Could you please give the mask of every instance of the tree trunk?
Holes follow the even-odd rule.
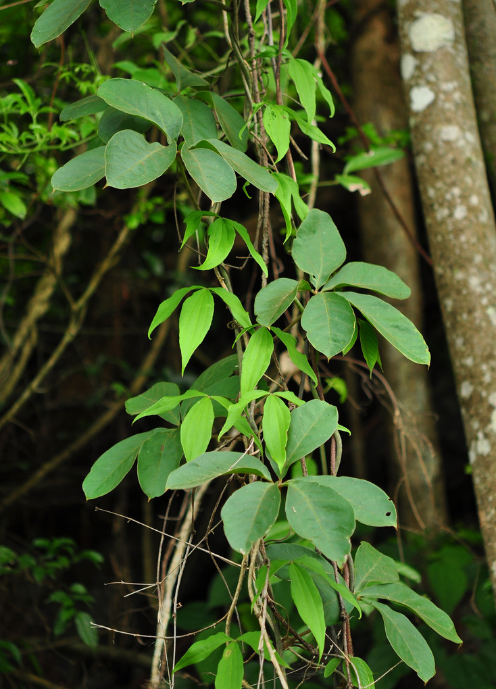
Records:
[[[496,9],[493,0],[463,0],[463,8],[467,38],[467,44],[474,97],[477,111],[480,132],[493,199],[496,199]]]
[[[390,454],[396,479],[405,481],[400,496],[400,519],[402,523],[414,527],[434,529],[447,521],[441,461],[430,396],[430,384],[427,370],[406,359],[386,341],[380,344],[384,371],[401,407],[403,429],[395,427],[393,418],[389,424]],[[393,129],[405,129],[408,125],[399,70],[399,45],[391,11],[381,0],[360,0],[356,5],[356,37],[352,48],[351,71],[354,90],[354,108],[360,122],[372,122],[381,137]],[[372,194],[357,199],[365,261],[385,266],[399,275],[413,290],[409,300],[394,303],[422,332],[422,292],[417,251],[394,215],[373,171],[368,170],[361,173],[372,188]],[[382,178],[397,207],[410,229],[415,233],[415,216],[411,173],[407,158],[380,169]],[[394,437],[397,432],[406,441],[398,443],[399,452],[395,451]]]
[[[494,341],[496,333],[496,228],[476,121],[460,3],[448,0],[399,0],[399,15],[402,49],[401,66],[409,104],[413,149],[436,280],[456,382],[474,480],[480,519],[493,586],[496,592],[496,510],[493,504],[496,494],[496,359],[494,353]]]

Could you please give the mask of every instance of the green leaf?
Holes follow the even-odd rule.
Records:
[[[372,372],[374,367],[377,362],[381,363],[380,359],[377,336],[372,326],[366,321],[361,319],[357,319],[359,326],[360,338],[360,342],[363,355],[372,376]]]
[[[209,211],[200,211],[192,211],[185,219],[186,228],[181,246],[181,250],[188,240],[188,239],[196,233],[200,227],[203,216],[214,217],[219,217],[217,214]]]
[[[335,175],[335,181],[343,187],[352,193],[358,191],[361,196],[365,196],[371,193],[371,188],[369,183],[365,180],[357,176],[351,175]]]
[[[215,680],[215,689],[241,689],[244,671],[242,654],[237,642],[232,642],[227,646],[219,663],[217,673]]]
[[[360,619],[362,615],[362,612],[359,604],[356,598],[347,587],[346,585],[336,582],[333,575],[332,577],[326,572],[321,561],[311,557],[304,556],[298,560],[298,563],[313,571],[318,573],[322,577],[323,577],[332,588],[341,595],[341,597],[358,610]]]
[[[175,103],[162,93],[139,81],[132,79],[115,78],[106,81],[99,87],[97,94],[111,106],[123,112],[146,119],[155,124],[166,134],[169,140],[176,140],[182,128],[183,120],[181,111]]]
[[[291,59],[288,64],[288,72],[295,85],[301,104],[306,111],[308,123],[312,123],[316,113],[316,85],[313,66],[305,60],[297,59]]]
[[[142,135],[131,130],[118,131],[110,140],[105,151],[106,167],[105,172],[108,186],[121,189],[140,187],[161,176],[171,165],[174,161],[177,153],[177,148],[175,142],[165,147],[156,142],[150,145]]]
[[[218,122],[230,143],[234,148],[243,152],[247,150],[248,131],[245,125],[245,122],[239,113],[230,104],[227,100],[216,93],[211,91],[206,91],[195,94],[200,98],[214,107]],[[208,136],[203,136],[204,139],[216,138],[216,134]],[[242,129],[243,133],[240,136]]]
[[[279,162],[286,154],[289,148],[290,142],[290,134],[291,124],[287,113],[282,105],[277,105],[267,104],[263,115],[263,119],[265,130],[275,146],[278,154],[275,163]]]
[[[112,491],[124,478],[131,469],[143,443],[155,433],[157,429],[149,431],[132,436],[118,443],[101,455],[95,463],[83,483],[83,490],[87,500],[98,498]]]
[[[161,416],[168,412],[172,411],[174,409],[180,404],[182,400],[186,400],[198,397],[203,397],[208,396],[203,392],[191,389],[180,395],[165,396],[160,399],[142,412],[134,419],[133,423],[138,420],[151,415],[157,415]]]
[[[246,555],[256,541],[263,538],[276,521],[279,513],[280,501],[280,492],[278,486],[272,483],[266,483],[255,481],[243,487],[232,494],[223,507],[221,514],[224,524],[224,529],[228,542],[234,550]]]
[[[318,143],[327,145],[331,147],[334,153],[336,150],[336,148],[332,141],[316,126],[312,124],[310,124],[304,119],[300,117],[293,113],[293,117],[301,131],[307,136]]]
[[[194,267],[199,270],[210,270],[222,263],[231,251],[235,240],[235,231],[231,224],[225,222],[223,218],[216,218],[210,225],[207,232],[209,240],[207,257],[202,265]]]
[[[260,254],[256,251],[250,238],[248,232],[244,226],[239,223],[229,219],[224,219],[226,223],[229,223],[240,235],[247,246],[249,252],[252,257],[258,264],[261,269],[266,276],[268,275],[268,270]]]
[[[362,542],[357,551],[355,557],[355,591],[359,592],[367,585],[371,583],[398,583],[399,579],[394,560],[378,551],[366,542]]]
[[[295,532],[303,538],[309,539],[325,556],[341,565],[351,550],[350,538],[355,528],[354,512],[350,504],[331,488],[310,482],[303,478],[292,480],[289,484],[286,501],[286,513],[288,521]]]
[[[150,338],[152,331],[163,322],[168,319],[177,307],[184,296],[192,290],[199,290],[204,289],[200,286],[191,286],[189,287],[185,287],[175,291],[172,296],[161,303],[154,318],[153,319],[148,332],[148,337]]]
[[[63,122],[98,113],[104,111],[109,107],[102,98],[96,95],[91,95],[67,106],[60,112],[59,119]]]
[[[246,474],[255,474],[271,481],[270,473],[261,461],[250,455],[243,453],[218,451],[220,452],[206,452],[190,462],[180,467],[171,473],[167,482],[167,489],[180,489],[184,490],[196,487],[225,474],[237,473]]]
[[[297,17],[297,0],[283,0],[286,8],[287,14],[287,29],[286,46],[287,44],[289,35]]]
[[[266,169],[259,165],[244,153],[216,139],[210,139],[205,142],[212,147],[222,156],[226,163],[251,184],[262,191],[273,193],[276,191],[277,183],[273,176]]]
[[[363,688],[367,687],[367,689],[375,689],[374,676],[368,664],[363,660],[355,656],[350,659],[350,670],[354,686]]]
[[[37,49],[43,44],[59,36],[72,24],[77,20],[90,4],[91,0],[54,0],[39,18],[34,25],[31,35],[31,40]]]
[[[374,484],[364,480],[349,477],[325,476],[309,476],[308,480],[313,481],[333,489],[351,504],[354,511],[356,520],[371,526],[388,526],[397,527],[397,516],[394,504],[384,491]]]
[[[319,661],[323,654],[325,642],[325,630],[326,628],[322,601],[318,590],[310,575],[301,567],[294,562],[290,564],[289,570],[291,581],[291,595],[300,616],[304,622],[309,628],[314,636],[319,648]]]
[[[297,395],[291,391],[279,391],[274,393],[275,395],[290,402],[296,406],[302,406],[307,403],[297,397]]]
[[[379,611],[384,621],[386,635],[394,651],[407,665],[413,669],[425,683],[435,674],[435,664],[432,652],[422,635],[405,616],[392,610],[386,605],[370,601],[371,605]]]
[[[133,33],[147,21],[152,14],[157,0],[100,0],[100,5],[105,11],[110,20],[123,30],[128,32]]]
[[[242,396],[254,389],[268,368],[274,348],[273,338],[267,328],[261,327],[251,337],[242,359],[241,381],[240,388]]]
[[[125,404],[125,408],[127,413],[134,416],[144,411],[164,397],[172,397],[180,394],[179,388],[175,383],[159,382],[143,393],[127,400]],[[163,419],[177,426],[180,424],[180,414],[173,411],[160,415]]]
[[[294,462],[309,454],[329,440],[336,430],[338,422],[338,413],[336,407],[320,400],[312,400],[295,409],[291,413],[291,423],[288,434],[287,455],[285,470],[289,468]]]
[[[199,76],[194,74],[184,67],[168,49],[163,46],[163,49],[165,60],[176,78],[176,83],[177,91],[180,92],[189,86],[195,88],[208,88],[208,82]]]
[[[342,658],[331,658],[324,671],[324,677],[328,677],[332,675],[342,661]]]
[[[209,290],[202,288],[186,299],[182,307],[179,322],[179,342],[182,358],[182,375],[184,375],[184,370],[192,355],[197,348],[203,341],[210,328],[212,321],[214,309],[214,300]]]
[[[368,587],[362,591],[361,596],[365,599],[375,598],[385,599],[402,605],[408,608],[441,636],[455,643],[462,643],[462,641],[456,632],[453,622],[447,614],[439,608],[430,600],[418,594],[402,583],[386,583]]]
[[[232,315],[242,328],[250,328],[252,325],[249,315],[244,308],[239,298],[234,294],[223,288],[210,288],[210,291],[220,297],[227,305],[231,311]]]
[[[253,390],[243,395],[238,402],[230,406],[228,410],[228,415],[225,423],[219,434],[218,439],[220,440],[223,435],[228,432],[241,416],[246,406],[252,401],[260,398],[269,394],[265,391]]]
[[[324,286],[323,289],[325,291],[346,286],[351,286],[363,289],[368,289],[396,299],[407,299],[411,294],[411,289],[395,273],[381,266],[362,262],[351,262],[342,267]]]
[[[189,148],[204,139],[217,138],[217,129],[215,119],[211,109],[203,102],[193,98],[187,98],[183,96],[177,96],[173,101],[181,110],[183,117],[183,125],[181,133],[184,138],[187,147]]]
[[[276,327],[272,327],[271,330],[281,341],[285,346],[294,365],[298,367],[302,371],[317,385],[317,379],[313,370],[306,356],[296,348],[297,342],[296,338],[290,334],[283,331]]]
[[[27,209],[24,203],[18,194],[8,191],[4,190],[0,190],[0,202],[3,207],[11,213],[17,218],[24,219],[27,213]]]
[[[98,124],[98,135],[105,143],[109,142],[113,135],[122,130],[131,130],[143,134],[152,126],[151,122],[140,117],[128,114],[114,108],[108,106]]]
[[[238,366],[238,358],[236,354],[234,354],[221,359],[207,368],[196,380],[193,387],[197,390],[205,392],[214,384],[231,376]],[[216,292],[217,287],[210,290]]]
[[[178,468],[183,454],[179,429],[161,429],[142,444],[138,457],[138,480],[143,491],[149,499],[158,497],[164,494],[168,477],[172,471]]]
[[[299,268],[310,275],[312,283],[318,289],[326,282],[330,274],[342,264],[346,257],[346,249],[336,226],[328,214],[314,208],[308,214],[298,230],[296,238],[293,244],[292,253],[293,258]]]
[[[342,351],[343,356],[345,356],[352,348],[355,344],[357,340],[358,336],[358,327],[355,327],[355,329],[352,338],[348,344]],[[331,387],[335,387],[332,384]],[[341,403],[341,398],[340,401]]]
[[[90,615],[86,612],[82,611],[77,611],[74,617],[75,624],[78,635],[85,645],[95,649],[98,645],[98,632],[96,628],[91,625],[92,620]]]
[[[352,157],[347,163],[343,171],[345,175],[355,171],[386,165],[396,161],[404,157],[404,153],[402,150],[385,147],[380,147],[367,152],[362,152]]]
[[[265,400],[262,424],[264,439],[266,445],[270,453],[271,458],[275,461],[281,471],[282,471],[286,458],[286,446],[288,438],[288,431],[291,421],[291,414],[287,406],[281,399],[274,395],[269,395]]]
[[[210,656],[211,653],[224,644],[233,641],[223,632],[219,632],[215,634],[192,644],[192,645],[174,667],[173,673],[189,665],[198,663]]]
[[[246,632],[238,637],[237,641],[239,642],[242,641],[251,647],[255,653],[259,654],[261,631],[253,631],[251,632]],[[277,660],[282,667],[290,668],[290,666],[282,659],[274,648],[272,641],[269,639],[271,647],[274,651]],[[264,646],[265,658],[269,658],[269,653],[265,639],[263,646]]]
[[[324,84],[322,79],[315,68],[314,74],[320,93],[323,98],[327,103],[329,107],[330,111],[330,117],[333,117],[335,113],[335,107],[331,92],[329,90]]]
[[[293,302],[297,295],[299,283],[295,280],[286,278],[280,278],[271,282],[265,287],[259,291],[255,298],[254,311],[258,321],[261,325],[268,326],[272,325],[289,307]]]
[[[304,203],[300,197],[298,184],[290,177],[282,173],[273,173],[272,176],[278,182],[278,186],[275,192],[275,195],[281,206],[282,213],[286,223],[286,237],[285,241],[292,235],[292,225],[291,221],[292,213],[292,200],[296,211],[301,220],[304,220],[309,211],[308,206]]]
[[[316,350],[322,353],[329,359],[345,349],[352,340],[356,327],[355,316],[352,309],[343,297],[335,293],[318,293],[309,300],[302,317],[301,324],[306,331],[309,340]]]
[[[430,354],[423,337],[411,321],[393,306],[376,297],[353,292],[341,292],[342,296],[360,311],[371,324],[399,351],[407,358],[419,364],[430,364]]]
[[[269,2],[269,0],[257,0],[256,10],[255,17],[255,23],[259,18],[263,12],[266,8]]]
[[[62,167],[58,169],[52,177],[51,183],[54,190],[65,191],[78,191],[94,185],[105,176],[105,147],[98,147],[80,155],[70,161]]]
[[[232,168],[221,156],[209,149],[201,148],[189,149],[184,145],[181,151],[181,156],[185,166],[190,175],[206,195],[214,202],[221,202],[231,197],[236,192],[236,178]]]
[[[209,397],[205,397],[195,404],[189,411],[181,425],[180,431],[181,441],[186,461],[189,462],[205,452],[211,439],[214,419],[214,414],[212,402]]]

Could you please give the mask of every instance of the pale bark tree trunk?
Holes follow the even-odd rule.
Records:
[[[480,519],[493,586],[496,592],[496,360],[494,346],[496,331],[496,229],[478,131],[472,94],[460,3],[449,0],[399,0],[399,19],[402,48],[401,66],[409,105],[413,149],[436,280],[454,372],[472,469]]]
[[[480,135],[485,156],[488,175],[494,200],[496,196],[496,7],[493,0],[463,0],[463,8],[467,39],[467,44],[474,97],[478,116]]]
[[[435,529],[447,521],[441,460],[430,396],[430,386],[427,369],[407,360],[387,342],[381,342],[381,354],[384,371],[401,407],[403,430],[391,418],[388,435],[391,442],[396,434],[403,434],[404,444],[390,442],[390,453],[396,478],[405,482],[400,493],[400,522],[415,528]],[[391,11],[381,0],[360,0],[356,5],[356,37],[352,48],[351,71],[354,93],[354,108],[360,123],[372,122],[382,137],[393,129],[406,129],[408,125],[399,69],[399,45]],[[394,303],[422,331],[422,292],[417,251],[398,221],[381,189],[373,171],[369,170],[361,173],[372,188],[372,194],[357,199],[365,261],[385,266],[399,275],[413,289],[409,300]],[[380,169],[382,178],[398,209],[410,229],[415,232],[415,216],[411,174],[407,158]]]

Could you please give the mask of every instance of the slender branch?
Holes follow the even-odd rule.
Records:
[[[159,688],[162,677],[161,665],[163,653],[165,649],[165,640],[167,628],[170,619],[173,597],[173,593],[179,574],[182,561],[187,547],[189,543],[187,539],[193,527],[194,519],[199,508],[203,497],[210,484],[208,481],[198,489],[195,496],[194,508],[188,512],[180,531],[178,540],[170,566],[164,589],[162,604],[158,615],[156,640],[153,657],[150,681],[150,687],[157,689]]]
[[[28,2],[32,2],[35,0],[18,0],[17,2],[11,3],[7,5],[0,6],[0,11],[24,4],[27,4]]]

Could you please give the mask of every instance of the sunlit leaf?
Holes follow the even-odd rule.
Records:
[[[192,406],[182,423],[180,430],[181,442],[186,460],[188,462],[205,452],[211,439],[214,416],[212,401],[209,397],[205,397]]]
[[[194,352],[200,345],[203,341],[210,328],[212,321],[214,309],[214,303],[213,298],[209,290],[202,288],[186,299],[182,307],[179,322],[179,343],[182,359],[182,373],[184,376],[184,371],[186,366]]]
[[[251,337],[243,356],[241,374],[241,395],[248,393],[254,389],[268,368],[274,347],[273,339],[269,331],[265,328],[261,326]]]

